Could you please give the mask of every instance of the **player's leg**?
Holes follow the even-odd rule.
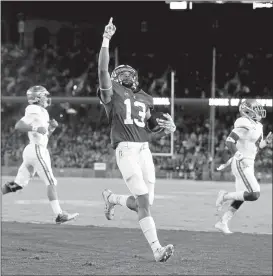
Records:
[[[230,234],[232,233],[229,228],[229,223],[235,214],[236,213],[243,203],[243,201],[235,200],[234,199],[228,208],[228,209],[221,218],[215,225],[215,229],[216,228],[226,234]]]
[[[62,210],[59,203],[57,190],[56,185],[57,185],[57,181],[53,174],[51,166],[51,162],[48,150],[45,148],[41,147],[37,145],[33,145],[35,146],[36,161],[34,164],[36,170],[40,178],[43,180],[47,187],[47,194],[52,210],[56,217],[56,223],[63,223],[71,220],[76,218],[79,214],[78,213],[70,214]]]
[[[147,145],[140,153],[140,164],[142,172],[144,182],[148,190],[148,194],[140,195],[137,197],[138,205],[138,216],[140,225],[143,232],[153,251],[156,262],[157,261],[163,262],[168,260],[168,258],[172,256],[174,251],[174,248],[172,244],[162,247],[159,242],[157,235],[156,225],[153,218],[151,214],[151,207],[154,201],[155,177],[155,169],[152,155]]]
[[[14,181],[10,181],[6,183],[2,186],[2,193],[3,195],[8,193],[15,192],[22,189],[26,186],[28,185],[29,181],[33,174],[34,173],[33,168],[32,166],[27,165],[26,161],[25,163],[24,161],[19,168],[18,171],[17,175]]]
[[[260,186],[254,174],[254,162],[250,160],[251,161],[245,161],[246,167],[238,160],[233,160],[232,165],[232,171],[235,176],[236,180],[236,191],[229,193],[225,191],[220,191],[217,202],[220,207],[224,202],[228,200],[249,201],[256,201],[260,196]]]
[[[102,192],[102,194],[105,204],[105,208],[104,212],[107,219],[111,221],[114,217],[115,206],[117,205],[130,208],[129,209],[137,212],[138,208],[136,198],[132,195],[122,195],[113,193],[108,188]],[[137,166],[138,160],[138,156],[135,148],[130,148],[125,144],[121,143],[116,150],[115,155],[116,153],[116,161],[119,169],[127,186],[126,179],[125,175],[131,174],[132,168],[130,167]],[[128,163],[133,165],[128,165]]]
[[[149,193],[148,188],[143,178],[142,170],[140,166],[140,156],[139,152],[140,148],[134,148],[133,145],[131,149],[127,146],[119,146],[116,151],[117,164],[125,181],[126,184],[132,195],[136,196],[136,200],[131,202],[132,204],[136,204],[139,223],[145,237],[150,245],[153,252],[154,252],[156,261],[166,261],[172,253],[172,248],[168,248],[166,249],[161,246],[158,240],[157,233],[154,221],[150,214],[150,210]]]
[[[16,178],[12,181],[5,183],[2,187],[2,194],[6,194],[12,192],[17,192],[15,191],[20,190],[24,187],[28,185],[30,178],[35,174],[34,169],[29,162],[31,159],[31,154],[30,145],[27,145],[24,150],[22,155],[23,159],[23,162],[19,168],[17,174]]]
[[[137,205],[135,197],[131,195],[126,195],[116,194],[111,191],[112,190],[106,189],[102,192],[102,195],[106,204],[105,213],[106,216],[108,220],[112,220],[114,217],[114,206],[117,205],[125,207],[128,207],[129,209],[137,212]]]
[[[234,215],[242,205],[244,201],[250,201],[257,200],[260,194],[260,187],[255,177],[254,172],[253,163],[250,162],[249,167],[243,168],[241,164],[236,160],[232,163],[232,171],[235,177],[236,181],[235,180],[236,191],[230,193],[223,191],[222,192],[220,200],[224,202],[228,200],[232,200],[231,204],[227,211],[224,214],[219,222],[214,226],[226,234],[231,233],[228,227],[228,224]]]

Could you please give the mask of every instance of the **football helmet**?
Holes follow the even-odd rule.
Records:
[[[251,119],[255,121],[260,121],[261,119],[266,117],[266,111],[263,107],[257,100],[253,99],[247,99],[241,103],[239,107],[239,111],[241,115]]]
[[[128,88],[130,88],[134,91],[136,90],[139,84],[138,79],[138,75],[136,70],[130,66],[128,65],[120,65],[114,69],[111,75],[111,79]]]
[[[26,95],[27,95],[27,99],[29,104],[38,104],[43,107],[45,108],[51,105],[51,98],[49,98],[50,94],[45,87],[41,86],[33,86],[28,89]]]

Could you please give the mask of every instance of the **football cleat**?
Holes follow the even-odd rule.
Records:
[[[23,187],[19,185],[13,181],[11,181],[6,183],[2,186],[1,190],[2,188],[2,194],[4,194],[12,192],[16,192],[17,190],[21,190],[22,188]]]
[[[165,262],[173,255],[174,251],[174,246],[171,244],[168,245],[164,247],[158,248],[154,253],[154,257],[156,262]]]
[[[68,213],[63,211],[62,213],[58,215],[55,221],[56,221],[56,224],[59,224],[67,222],[73,220],[80,215],[78,214],[80,213],[76,213],[70,214]]]
[[[220,221],[215,224],[215,228],[224,233],[225,234],[230,234],[234,233],[230,231],[227,223],[224,223]]]
[[[227,193],[226,191],[222,190],[218,193],[218,196],[216,200],[216,206],[218,211],[220,211],[222,208],[225,201],[224,199],[224,195],[228,194]]]
[[[105,202],[105,207],[104,211],[105,215],[108,220],[113,220],[114,216],[114,208],[116,204],[112,203],[109,202],[109,197],[111,196],[112,192],[108,189],[107,189],[102,192],[102,195]]]

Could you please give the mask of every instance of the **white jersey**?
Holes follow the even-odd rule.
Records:
[[[28,132],[28,136],[29,138],[30,144],[36,144],[45,147],[47,147],[48,141],[48,134],[49,120],[49,116],[48,111],[44,108],[40,106],[32,104],[33,105],[28,105],[25,110],[25,115],[22,119],[25,123],[30,124],[36,127],[44,127],[47,129],[47,133],[45,134],[44,135],[33,131]]]
[[[260,122],[256,122],[252,120],[245,117],[241,117],[236,120],[234,124],[234,128],[232,131],[236,133],[239,137],[239,139],[237,142],[236,146],[238,150],[242,153],[245,158],[253,159],[254,160],[258,151],[260,142],[262,141],[263,137],[263,126]],[[245,131],[248,130],[247,132]]]

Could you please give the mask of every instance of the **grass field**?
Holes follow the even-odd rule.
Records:
[[[103,211],[104,206],[101,196],[101,191],[105,188],[109,188],[117,193],[127,194],[127,188],[121,179],[102,179],[60,178],[58,186],[60,200],[63,209],[71,212],[75,211],[80,213],[80,217],[75,221],[62,225],[55,225],[51,209],[46,196],[46,189],[39,180],[32,181],[28,187],[16,194],[9,194],[2,198],[2,275],[147,275],[237,275],[241,274],[250,275],[272,275],[272,185],[263,184],[261,188],[261,197],[257,202],[245,203],[232,222],[231,229],[236,233],[227,236],[215,231],[213,227],[219,216],[215,211],[215,200],[219,189],[234,190],[233,183],[185,181],[181,180],[158,180],[156,188],[156,195],[152,212],[158,229],[158,235],[162,244],[173,243],[175,247],[175,255],[166,263],[155,263],[149,247],[139,228],[136,214],[125,208],[117,207],[114,221],[106,221]],[[10,178],[2,177],[2,183]]]

